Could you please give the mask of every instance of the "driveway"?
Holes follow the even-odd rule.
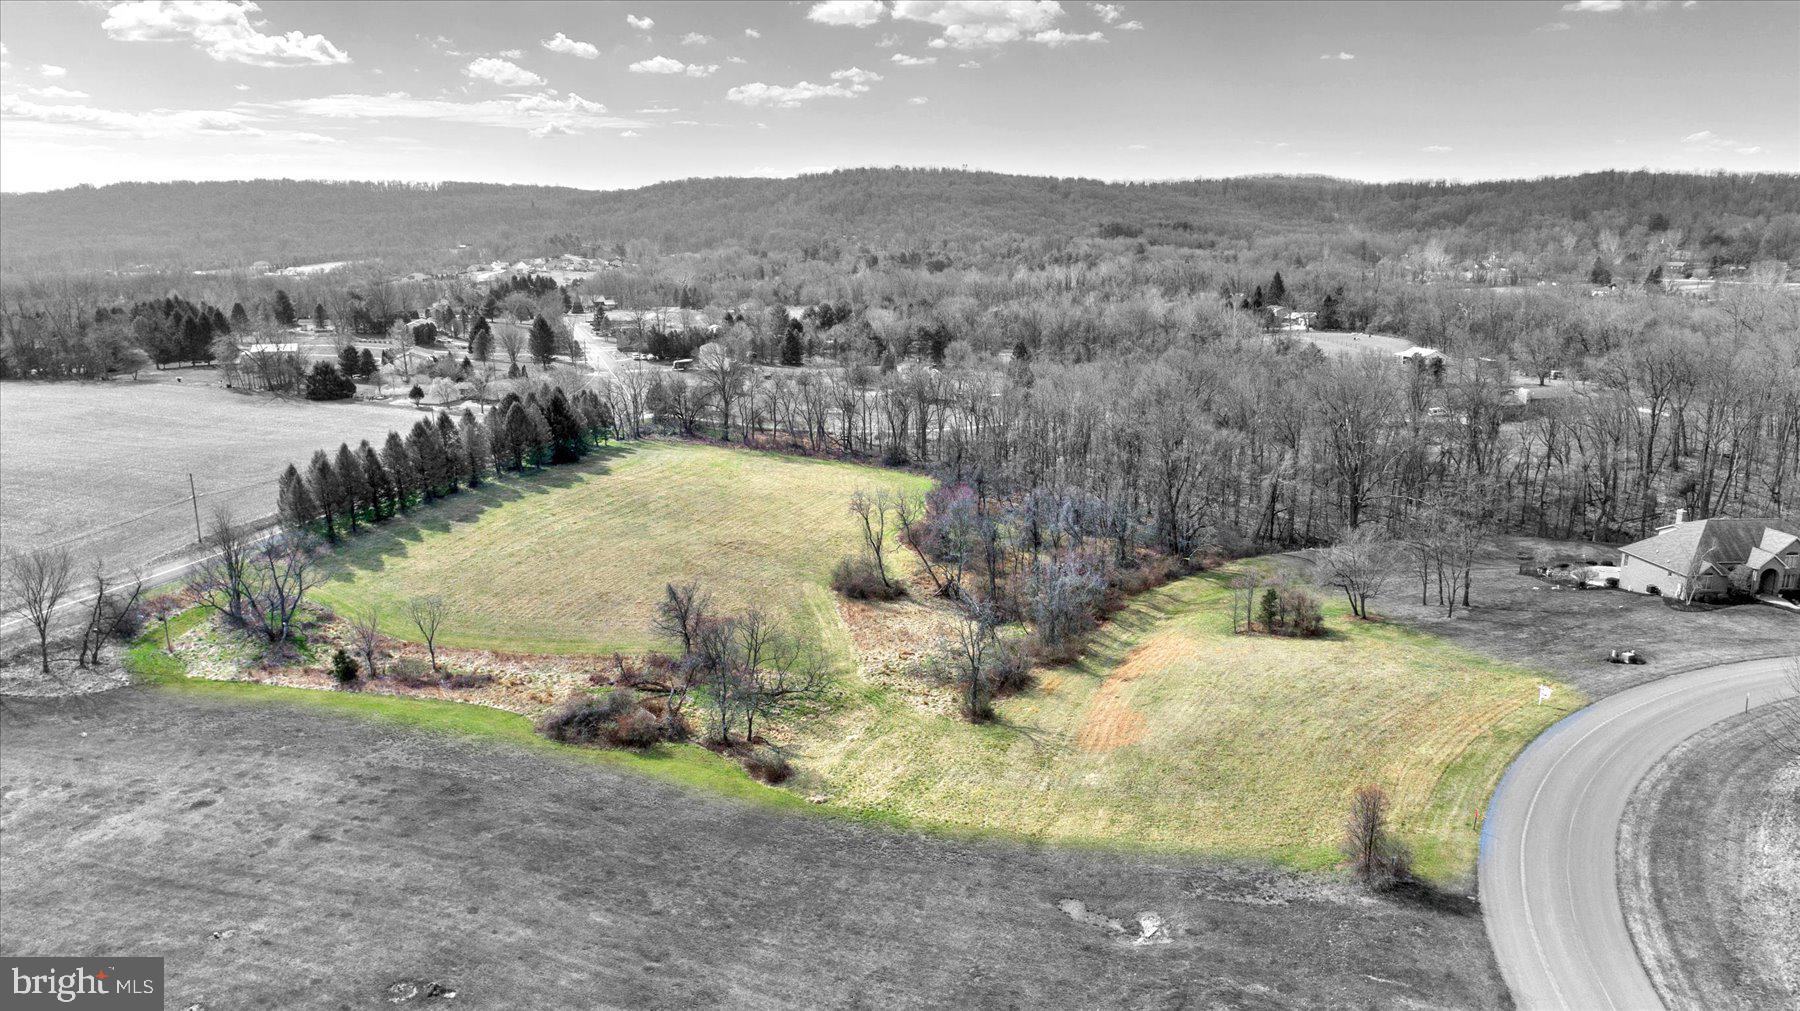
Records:
[[[1662,1007],[1636,953],[1622,914],[1616,877],[1617,831],[1634,788],[1669,751],[1692,735],[1731,715],[1785,696],[1786,658],[1722,664],[1668,677],[1614,695],[1561,721],[1528,747],[1508,771],[1486,811],[1478,872],[1483,913],[1499,964],[1516,1001],[1524,1008],[1630,1009]]]

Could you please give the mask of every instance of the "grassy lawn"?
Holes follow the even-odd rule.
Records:
[[[917,707],[898,692],[850,672],[851,644],[825,581],[834,562],[857,545],[846,501],[857,488],[922,487],[924,479],[862,467],[692,444],[648,443],[610,451],[586,465],[468,491],[351,539],[333,557],[317,599],[344,613],[377,601],[401,636],[405,598],[430,589],[452,604],[451,644],[516,652],[599,652],[656,647],[648,621],[664,582],[699,577],[726,608],[755,604],[781,614],[831,649],[845,674],[832,708],[788,728],[800,775],[787,791],[756,786],[733,764],[694,747],[657,749],[645,755],[584,751],[584,755],[699,786],[811,808],[797,798],[822,792],[832,813],[973,834],[992,833],[1066,843],[1269,858],[1304,870],[1333,866],[1350,793],[1374,782],[1390,792],[1396,823],[1428,878],[1451,882],[1473,869],[1484,802],[1512,756],[1544,728],[1586,700],[1561,684],[1548,705],[1536,703],[1541,675],[1388,622],[1354,622],[1339,603],[1326,600],[1330,636],[1303,640],[1232,634],[1227,570],[1195,576],[1143,596],[1106,627],[1083,662],[1047,673],[1035,689],[1001,703],[999,724],[977,727]],[[290,697],[299,702],[548,747],[520,717],[463,704],[169,679],[196,691]],[[151,647],[137,666],[154,674],[170,663]]]
[[[1533,736],[1584,701],[1561,685],[1548,705],[1536,704],[1539,676],[1391,624],[1352,622],[1341,607],[1327,606],[1331,638],[1304,640],[1232,635],[1226,571],[1189,578],[1144,596],[1112,623],[1084,662],[1048,674],[1038,690],[1002,703],[1000,724],[976,728],[866,692],[867,703],[805,730],[802,789],[822,789],[842,803],[953,829],[997,832],[1058,841],[1268,857],[1305,869],[1332,865],[1351,791],[1367,782],[1388,789],[1402,835],[1414,847],[1421,872],[1437,880],[1450,880],[1473,869],[1482,807],[1507,763]]]
[[[665,647],[651,633],[650,616],[666,582],[698,578],[722,608],[762,606],[842,654],[843,636],[826,583],[834,563],[859,543],[847,502],[858,488],[924,489],[926,479],[867,467],[695,444],[651,442],[610,450],[591,463],[488,484],[366,531],[346,542],[327,564],[332,576],[315,598],[345,615],[378,603],[390,634],[417,639],[403,614],[407,597],[428,592],[446,596],[453,612],[441,641],[453,646],[538,653],[633,651]]]

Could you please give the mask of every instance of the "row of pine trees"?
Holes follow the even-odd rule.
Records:
[[[416,422],[406,437],[391,431],[379,450],[366,439],[356,449],[343,442],[334,455],[325,449],[316,451],[304,471],[290,463],[278,481],[278,508],[282,522],[293,529],[319,529],[330,541],[357,531],[362,522],[377,522],[469,487],[478,487],[488,475],[576,462],[613,435],[613,418],[594,392],[582,389],[572,399],[559,388],[544,386],[521,393],[510,393],[482,419],[466,407],[459,420],[446,411]]]

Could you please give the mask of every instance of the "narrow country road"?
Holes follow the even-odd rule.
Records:
[[[1775,658],[1720,665],[1675,675],[1609,697],[1560,721],[1524,751],[1507,772],[1488,807],[1481,841],[1479,883],[1484,919],[1503,974],[1517,1003],[1523,1008],[1614,1009],[1660,1008],[1661,1003],[1637,956],[1620,907],[1615,874],[1617,829],[1633,789],[1666,753],[1689,736],[1730,715],[1786,696],[1787,659]]]

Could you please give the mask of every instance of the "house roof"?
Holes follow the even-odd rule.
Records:
[[[1716,517],[1675,524],[1661,529],[1653,536],[1625,546],[1621,551],[1679,574],[1686,574],[1696,560],[1713,564],[1743,564],[1765,538],[1765,530],[1779,534],[1800,535],[1800,530],[1780,519]]]
[[[1800,563],[1792,560],[1800,549],[1800,536],[1771,527],[1764,531],[1761,542],[1751,550],[1748,559],[1750,566],[1760,569],[1773,560],[1778,561],[1784,568],[1793,567],[1800,567]]]

